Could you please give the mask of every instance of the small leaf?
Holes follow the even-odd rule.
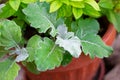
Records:
[[[38,71],[34,62],[22,62],[23,65],[31,72],[35,74],[39,74],[41,72]]]
[[[55,23],[57,22],[56,18],[57,17],[56,13],[50,14],[48,8],[47,10],[48,4],[40,3],[35,3],[33,4],[28,5],[28,7],[23,10],[24,14],[26,15],[27,19],[31,24],[31,26],[37,29],[38,29],[39,33],[44,33],[49,29],[51,28],[50,34],[52,34],[50,35],[54,37],[55,36],[57,32],[55,28]],[[54,20],[56,20],[55,22],[51,22]]]
[[[21,36],[22,36],[20,27],[13,21],[5,20],[1,21],[0,22],[0,45],[8,49],[10,49],[10,48],[18,46],[17,44],[21,41]]]
[[[2,62],[0,62],[0,80],[15,80],[15,79],[18,74],[18,70],[19,72],[20,68],[15,62],[16,61],[12,61],[8,59],[7,59]]]
[[[64,48],[66,50],[73,56],[77,58],[79,57],[81,53],[81,49],[80,48],[81,44],[80,40],[76,35],[75,37],[73,32],[67,32],[67,28],[63,25],[59,26],[58,27],[58,34],[57,39],[55,43],[59,45],[59,46]]]
[[[72,11],[74,16],[75,16],[76,19],[79,19],[82,15],[83,13],[82,9],[76,8],[73,7],[73,11]]]
[[[53,12],[57,11],[62,5],[63,4],[59,1],[53,1],[50,6],[50,13]]]
[[[9,0],[9,3],[12,8],[16,11],[18,10],[20,4],[20,0]]]
[[[85,2],[86,3],[92,6],[95,10],[100,11],[100,8],[98,4],[95,0],[84,0]],[[101,1],[102,0],[100,0],[100,1]]]
[[[87,4],[85,4],[85,8],[83,8],[83,10],[84,14],[92,17],[96,17],[97,18],[101,16],[101,14],[91,6]]]
[[[98,4],[100,5],[100,7],[108,9],[113,9],[114,6],[112,0],[107,1],[109,0],[100,0]]]
[[[70,52],[65,52],[63,56],[63,60],[61,64],[61,65],[65,66],[70,63],[73,57],[68,53]]]
[[[63,4],[61,8],[59,9],[57,14],[58,18],[63,17],[70,17],[72,14],[72,8],[69,4],[69,6]]]
[[[3,6],[0,10],[0,18],[7,18],[13,15],[16,11],[7,3],[6,2],[5,6]]]
[[[72,2],[71,0],[70,4],[72,7],[79,8],[84,8],[85,6],[83,1],[79,2]]]

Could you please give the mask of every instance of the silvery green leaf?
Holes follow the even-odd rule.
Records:
[[[80,40],[76,35],[75,37],[73,32],[67,32],[67,27],[66,29],[65,25],[60,25],[59,27],[58,25],[57,31],[58,29],[58,34],[57,39],[55,43],[59,45],[59,46],[64,48],[66,50],[73,56],[77,58],[80,56],[81,52],[81,47],[80,49],[81,44]]]
[[[26,16],[28,21],[31,25],[31,27],[33,27],[37,29],[39,33],[46,33],[47,30],[51,29],[50,34],[50,35],[54,37],[55,36],[57,32],[55,28],[55,26],[58,21],[57,19],[56,21],[57,15],[56,13],[50,14],[48,9],[49,5],[42,3],[38,3],[40,2],[36,3],[33,3],[27,6],[27,8],[23,9],[23,12]]]

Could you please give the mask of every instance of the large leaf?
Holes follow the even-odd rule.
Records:
[[[3,6],[0,10],[0,18],[7,18],[13,15],[16,11],[7,3],[6,2],[5,6]],[[0,3],[0,5],[1,5],[1,4]]]
[[[0,62],[0,80],[15,80],[15,79],[18,74],[18,72],[20,68],[15,62],[7,59],[2,62]]]
[[[13,47],[17,46],[17,45],[21,40],[21,30],[19,26],[13,21],[5,20],[1,21],[0,22],[0,46],[3,46],[9,49]]]
[[[32,4],[31,4],[26,8],[23,10],[24,14],[27,16],[27,20],[31,23],[31,26],[39,30],[39,33],[44,33],[49,29],[51,28],[50,34],[54,37],[55,36],[57,32],[55,28],[55,23],[57,22],[56,17],[56,13],[50,14],[49,11],[49,5],[44,3],[38,3],[40,2]],[[56,20],[54,23],[53,20]]]
[[[36,35],[31,38],[29,40],[27,44],[27,50],[29,54],[29,56],[27,60],[29,62],[30,62],[34,61],[36,52],[39,48],[40,47],[39,42],[41,39],[39,36]]]
[[[99,29],[99,25],[97,21],[93,19],[86,19],[84,20],[80,19],[76,25],[77,27],[76,31],[76,35],[80,38],[83,52],[85,53],[83,54],[87,54],[85,55],[89,54],[91,58],[98,57],[100,58],[107,57],[112,53],[112,48],[105,45],[102,40],[97,34],[97,33]]]
[[[50,69],[54,69],[56,67],[60,66],[61,63],[63,58],[63,54],[61,53],[63,53],[63,49],[60,48],[56,45],[55,45],[53,41],[48,38],[44,38],[43,40],[38,36],[36,35],[31,38],[31,41],[28,42],[29,46],[28,48],[30,48],[30,43],[31,45],[31,51],[33,51],[29,54],[34,56],[30,58],[33,60],[34,57],[35,63],[36,65],[38,70],[40,71],[44,71]],[[34,45],[34,43],[36,44],[38,45]],[[33,50],[32,48],[33,45]]]
[[[97,34],[99,29],[99,24],[96,20],[91,18],[92,19],[88,18],[90,19],[79,19],[78,23],[74,22],[72,24],[72,29],[75,33],[76,31],[77,36],[79,36],[81,38],[87,35],[88,34]]]
[[[81,53],[81,49],[80,48],[81,44],[80,39],[76,36],[75,36],[73,32],[67,32],[67,27],[64,26],[66,25],[60,25],[58,28],[58,34],[57,39],[55,43],[59,45],[61,47],[62,47],[67,51],[73,56],[77,58],[79,57]]]
[[[89,35],[84,36],[81,41],[83,51],[86,55],[89,54],[91,58],[98,57],[100,58],[107,57],[112,53],[112,48],[105,45],[99,36],[97,35],[87,34]]]

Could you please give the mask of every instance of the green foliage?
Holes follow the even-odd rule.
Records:
[[[7,18],[11,16],[15,13],[15,10],[7,3],[2,5],[6,5],[4,6],[0,9],[0,18]]]
[[[31,26],[39,30],[37,31],[40,33],[46,33],[47,30],[51,28],[50,34],[54,37],[55,36],[57,32],[55,28],[55,23],[57,23],[57,21],[54,22],[52,21],[56,19],[56,14],[49,14],[48,10],[47,6],[48,8],[48,5],[43,3],[34,3],[36,4],[31,4],[26,8],[23,10],[24,14],[26,15],[27,19],[31,24]]]
[[[32,58],[32,61],[34,59],[35,60],[35,64],[36,64],[38,70],[41,71],[46,71],[48,69],[54,69],[56,67],[60,66],[61,63],[63,58],[63,54],[61,53],[63,53],[63,49],[60,48],[56,45],[55,44],[53,41],[48,38],[44,38],[43,40],[38,36],[36,35],[32,37],[29,42],[29,47],[27,48],[29,48],[32,50],[28,50],[32,52],[31,53],[30,55],[34,56],[30,59],[30,62]],[[31,48],[30,48],[30,44],[31,44]],[[32,48],[33,45],[35,47]],[[34,44],[35,42],[35,46]]]
[[[15,63],[16,62],[8,59],[7,59],[2,62],[0,62],[0,72],[1,76],[0,74],[0,80],[15,80],[15,79],[18,74],[19,69],[20,71],[20,67]]]
[[[67,16],[65,14],[70,14],[66,11],[64,11],[64,7],[67,11],[66,7],[67,8],[69,9],[68,10],[71,10],[72,7],[72,13],[73,13],[75,18],[78,19],[85,13],[85,15],[88,15],[94,17],[99,17],[100,15],[99,10],[100,12],[100,10],[99,6],[95,0],[69,0],[71,1],[67,0],[53,0],[55,1],[51,0],[39,0],[42,1],[40,2],[45,1],[50,3],[50,12],[53,12],[58,11],[59,12],[58,15],[59,17],[63,16]],[[65,15],[60,15],[60,12],[62,14],[63,12],[64,14]],[[67,7],[69,6],[69,8]],[[61,9],[62,7],[62,11]],[[92,13],[91,11],[92,9]]]
[[[6,48],[6,49],[10,49],[10,48],[18,46],[18,44],[21,40],[21,36],[22,36],[20,27],[13,21],[7,20],[4,20],[0,21],[0,46],[2,46]]]
[[[0,75],[0,80],[14,80],[18,73],[19,67],[15,62],[21,62],[26,66],[28,70],[34,73],[38,73],[44,71],[53,69],[60,66],[61,65],[66,66],[71,61],[73,57],[78,58],[83,51],[85,55],[89,55],[91,58],[98,57],[100,58],[107,57],[112,53],[112,48],[104,44],[100,36],[98,35],[97,35],[100,29],[100,26],[97,20],[99,18],[105,16],[115,27],[118,32],[120,32],[120,1],[118,0],[99,0],[99,3],[95,0],[8,0],[6,3],[0,4]],[[7,56],[5,55],[9,55],[8,60],[7,58],[2,60],[3,56]],[[10,58],[9,57],[12,57],[12,59]]]
[[[76,35],[80,38],[83,52],[87,55],[89,54],[91,58],[98,57],[100,58],[107,57],[112,53],[112,49],[104,44],[100,37],[97,35],[97,33],[99,29],[99,25],[97,21],[93,19],[87,19],[83,20],[85,19],[81,19],[77,22],[79,23],[72,23],[77,25],[77,30],[76,28],[75,32],[76,30]],[[72,25],[72,29],[74,27],[76,27],[76,26]],[[105,54],[102,54],[103,53]]]
[[[9,0],[9,3],[12,8],[16,11],[18,10],[20,4],[20,0]]]

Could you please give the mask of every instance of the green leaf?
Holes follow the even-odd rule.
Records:
[[[58,44],[59,46],[64,48],[64,50],[68,51],[71,55],[75,57],[78,58],[80,55],[81,54],[81,49],[80,46],[81,46],[81,42],[80,42],[80,39],[77,36],[75,36],[73,32],[67,32],[67,27],[65,25],[61,25],[58,27],[58,35],[55,44]],[[70,45],[69,45],[70,44]],[[69,45],[69,46],[68,45]]]
[[[88,53],[91,58],[98,57],[100,58],[107,57],[112,53],[112,48],[107,46],[108,45],[105,45],[101,38],[97,35],[99,29],[99,25],[97,21],[94,19],[80,19],[76,25],[78,29],[74,29],[76,30],[76,35],[80,38],[82,47],[82,49],[85,55],[88,55]]]
[[[72,30],[75,31],[76,31],[77,37],[78,35],[80,39],[83,39],[81,38],[89,34],[97,34],[99,29],[99,24],[96,20],[91,18],[86,18],[88,19],[80,19],[79,18],[78,23],[74,23],[76,22],[72,23]],[[75,27],[75,25],[76,25],[76,26]],[[74,29],[75,28],[77,29]]]
[[[38,71],[36,66],[34,62],[22,62],[25,67],[31,72],[35,74],[39,74],[41,72]]]
[[[89,34],[85,36],[84,36],[81,41],[83,51],[86,56],[88,53],[91,58],[98,57],[100,58],[107,57],[111,54],[113,50],[112,49],[112,48],[105,45],[102,40],[98,35]]]
[[[88,4],[94,8],[95,10],[100,11],[100,9],[98,3],[94,0],[84,0],[84,2]],[[101,1],[102,0],[100,0],[100,1]]]
[[[65,66],[70,63],[73,57],[67,52],[65,52],[63,56],[63,60],[61,64],[61,65]]]
[[[83,12],[83,10],[78,8],[72,8],[73,10],[72,9],[73,15],[74,15],[76,19],[78,19],[82,16]]]
[[[61,63],[63,58],[63,49],[62,49],[55,45],[53,41],[48,38],[44,38],[43,41],[39,36],[35,35],[36,36],[33,36],[30,40],[28,44],[29,44],[29,48],[28,46],[29,50],[31,46],[32,47],[30,51],[32,52],[29,54],[34,56],[29,60],[33,61],[31,60],[35,60],[35,64],[36,64],[38,70],[41,71],[45,71],[49,69],[54,69],[56,67],[60,66]]]
[[[6,55],[9,51],[4,49],[5,48],[0,46],[0,58],[1,58]]]
[[[53,12],[57,11],[62,5],[63,4],[59,1],[53,1],[50,6],[50,13]]]
[[[119,33],[120,31],[120,13],[116,13],[112,11],[108,11],[107,17],[110,22],[113,23],[114,26]]]
[[[32,3],[38,1],[36,0],[22,0],[20,1],[27,4]]]
[[[83,1],[79,2],[75,1],[77,2],[71,1],[70,4],[72,7],[80,8],[84,8],[85,6]]]
[[[22,36],[21,31],[21,30],[19,26],[13,21],[5,20],[1,21],[0,22],[0,46],[4,46],[5,48],[9,49],[13,47],[17,46],[17,45],[21,40],[21,34]]]
[[[61,0],[61,2],[66,4],[69,5],[70,3],[70,1],[68,0]]]
[[[35,62],[37,66],[37,69],[40,71],[45,71],[49,69],[54,69],[55,67],[59,67],[63,59],[63,49],[60,48],[54,44],[54,42],[47,38],[44,38],[43,42],[42,39],[39,43],[39,45],[41,45],[39,49],[36,54]]]
[[[20,0],[9,0],[9,3],[12,8],[16,11],[17,11],[20,5]]]
[[[87,4],[86,4],[84,9],[83,7],[83,10],[84,14],[92,17],[100,17],[102,15],[100,13],[91,6]]]
[[[45,33],[48,29],[52,28],[51,29],[50,33],[52,37],[53,36],[54,37],[55,36],[57,32],[55,28],[56,27],[54,23],[58,22],[57,21],[57,19],[55,22],[51,22],[56,19],[56,13],[50,14],[49,11],[49,7],[47,10],[48,5],[43,3],[33,3],[35,4],[30,4],[28,7],[23,10],[24,14],[26,15],[27,19],[31,24],[31,26],[37,29],[38,29],[39,33]]]
[[[112,0],[107,1],[109,0],[100,0],[98,4],[100,5],[100,7],[109,9],[113,9],[114,6]]]
[[[29,40],[27,44],[27,50],[29,54],[29,56],[27,60],[29,62],[30,62],[34,61],[36,52],[39,48],[40,47],[39,42],[41,39],[38,35],[36,35],[31,38]]]
[[[57,14],[58,18],[63,17],[70,17],[72,14],[72,8],[69,4],[69,6],[63,4],[61,8],[57,11]]]
[[[82,0],[69,0],[72,1],[84,1]]]
[[[16,76],[17,78],[18,72],[20,69],[20,67],[13,61],[6,59],[5,61],[1,62],[0,63],[0,80],[15,80]]]
[[[16,11],[7,3],[6,2],[5,6],[0,9],[0,18],[7,18],[13,15]]]

